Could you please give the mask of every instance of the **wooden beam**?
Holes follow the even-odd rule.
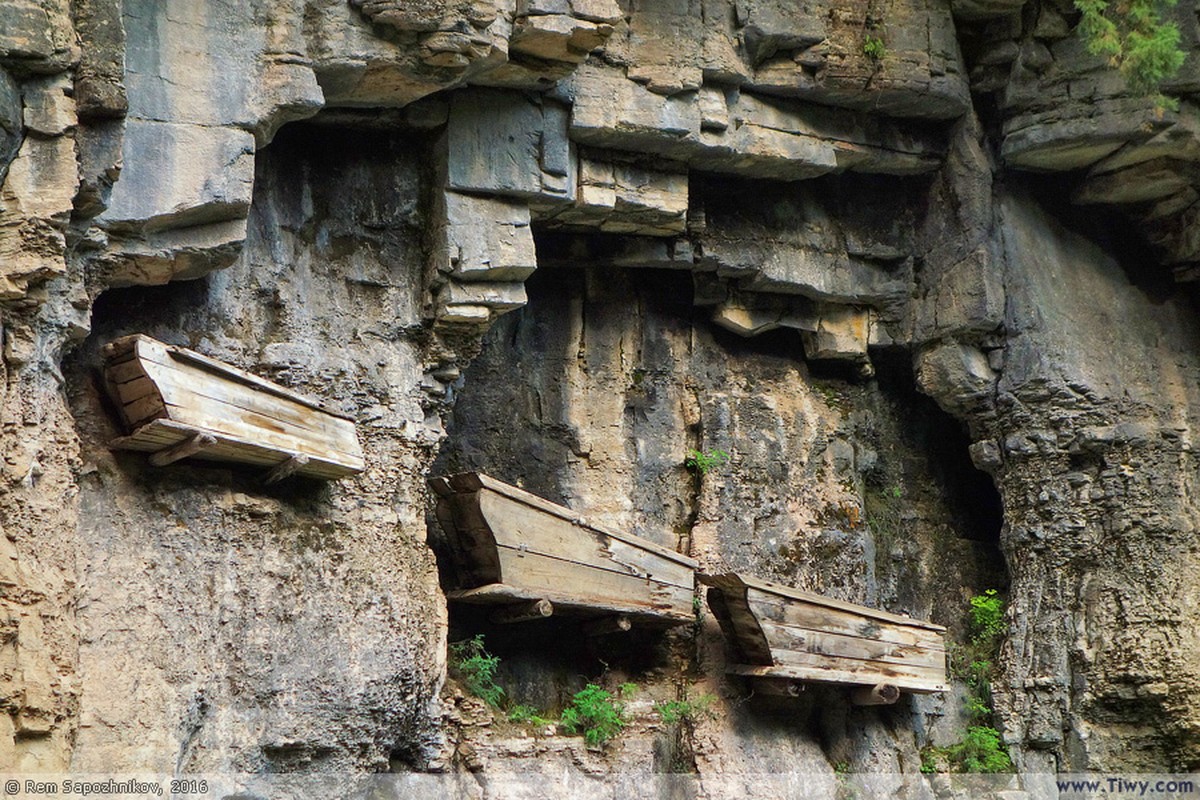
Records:
[[[588,637],[593,637],[616,633],[628,632],[632,627],[632,622],[627,615],[615,615],[601,618],[584,624],[583,631]]]
[[[264,479],[265,484],[274,484],[292,475],[305,466],[311,461],[309,455],[299,454],[284,461],[268,472]]]
[[[897,685],[883,683],[872,686],[862,686],[851,690],[851,702],[855,705],[863,706],[884,705],[890,705],[896,703],[900,696],[900,691]]]
[[[498,624],[508,624],[536,620],[550,617],[553,613],[553,605],[549,600],[541,599],[507,606],[492,614],[490,618],[491,622]]]
[[[201,432],[178,444],[151,454],[149,460],[152,465],[159,467],[168,465],[185,458],[196,455],[202,451],[215,445],[217,440],[212,436]]]
[[[755,693],[770,696],[797,697],[806,690],[804,684],[797,680],[782,678],[761,677],[753,680],[752,687]]]

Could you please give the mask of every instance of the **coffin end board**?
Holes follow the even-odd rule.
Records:
[[[447,593],[449,599],[460,602],[485,603],[515,603],[547,598],[556,612],[591,617],[627,615],[642,624],[675,625],[694,621],[693,609],[695,560],[636,536],[597,525],[574,512],[481,473],[473,472],[430,479],[430,486],[437,498],[437,517],[447,537],[457,574],[458,590]]]
[[[730,673],[771,682],[800,681],[861,687],[894,687],[902,692],[925,693],[946,690],[944,627],[732,573],[718,575],[699,575],[699,580],[709,587],[708,603],[736,653],[737,663],[727,669]]]
[[[293,474],[330,480],[362,472],[366,464],[353,419],[312,398],[185,348],[169,345],[139,333],[115,340],[102,347],[104,382],[129,434],[112,442],[114,448],[155,453],[152,463],[162,466],[187,457],[264,466],[271,481]],[[187,439],[204,447],[182,445]]]

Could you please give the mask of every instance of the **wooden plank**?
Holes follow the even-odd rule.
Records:
[[[619,571],[631,575],[687,588],[690,593],[694,587],[694,572],[686,566],[652,551],[631,545],[590,527],[585,527],[485,487],[479,493],[480,509],[498,544],[505,546],[522,546],[534,551],[602,569]]]
[[[128,404],[149,396],[158,396],[158,391],[153,381],[143,375],[132,380],[113,386],[120,404]]]
[[[694,620],[691,613],[684,615],[667,610],[654,610],[624,602],[616,602],[609,604],[597,604],[593,602],[582,602],[567,586],[536,593],[522,587],[515,587],[504,584],[490,584],[463,590],[453,590],[446,593],[447,599],[452,601],[479,604],[508,604],[515,601],[545,598],[552,602],[556,611],[569,611],[585,616],[599,616],[617,614],[624,614],[652,625],[676,625],[685,624]]]
[[[216,439],[215,445],[197,455],[202,458],[217,458],[219,454],[223,460],[229,460],[261,466],[278,464],[280,455],[291,455],[253,441],[241,440],[218,431],[201,430],[164,419],[158,419],[147,424],[128,436],[118,438],[109,444],[115,449],[161,450],[163,437],[175,436],[177,441],[199,433],[207,433]],[[339,478],[361,471],[352,469],[341,463],[313,457],[298,473],[323,478]],[[151,442],[157,446],[143,446],[142,442]]]
[[[456,491],[467,492],[484,487],[554,516],[595,530],[640,549],[652,552],[666,559],[682,565],[693,571],[698,568],[698,562],[694,559],[644,538],[622,532],[591,521],[565,507],[553,503],[516,487],[497,480],[482,473],[473,472],[450,476],[448,480]]]
[[[131,335],[112,340],[101,347],[101,353],[104,358],[109,359],[118,359],[124,357],[128,357],[133,351],[140,335]]]
[[[859,681],[863,683],[910,682],[915,681],[944,682],[946,678],[945,668],[925,666],[892,660],[858,659],[840,655],[833,655],[796,651],[773,651],[776,667],[799,667],[837,670],[858,673],[879,678]]]
[[[256,442],[263,446],[270,446],[282,454],[303,454],[329,462],[343,464],[360,472],[366,466],[363,458],[328,448],[308,438],[281,433],[267,429],[252,419],[248,421],[230,419],[212,414],[209,410],[196,407],[183,407],[167,404],[167,414],[170,420],[186,426],[205,429],[247,442]]]
[[[769,665],[773,663],[770,646],[758,620],[750,610],[746,602],[745,589],[712,587],[706,592],[708,605],[717,619],[723,633],[747,663]]]
[[[500,559],[493,535],[479,508],[477,493],[464,495],[452,493],[451,497],[439,503],[439,509],[444,503],[450,510],[453,523],[451,527],[444,528],[448,533],[457,558],[462,566],[459,577],[469,586],[497,583],[502,580]],[[444,515],[439,511],[439,521],[445,522]]]
[[[748,593],[748,607],[764,625],[768,622],[847,636],[884,641],[905,645],[918,645],[932,648],[945,647],[940,632],[915,627],[881,623],[879,619],[829,607],[758,594],[751,589]]]
[[[484,486],[484,481],[500,487],[507,486],[475,473],[467,473],[430,481],[436,493],[442,495],[437,516],[451,538],[456,560],[475,576],[492,571],[505,587],[535,598],[548,597],[559,607],[563,597],[570,607],[612,612],[628,610],[641,615],[686,620],[693,618],[694,571],[679,554],[653,546],[637,537],[614,538],[590,526],[581,525],[578,516],[538,498],[536,504]],[[498,570],[488,570],[488,560],[493,559]],[[481,598],[482,594],[457,596]]]
[[[352,423],[330,419],[322,420],[317,411],[292,409],[290,414],[284,409],[271,409],[270,404],[261,402],[266,396],[254,398],[241,387],[223,386],[209,375],[203,380],[194,380],[188,376],[151,365],[149,374],[166,404],[190,411],[200,411],[215,419],[228,419],[232,425],[239,422],[277,433],[317,443],[323,448],[342,452],[350,456],[358,455],[361,451]],[[311,419],[305,420],[304,415],[309,415]]]
[[[484,488],[480,495],[480,509],[499,546],[520,548],[525,551],[565,560],[602,570],[673,585],[693,591],[692,572],[679,565],[660,556],[611,539],[598,531],[576,525],[548,515]]]
[[[944,668],[946,655],[944,648],[900,643],[831,633],[823,630],[805,629],[763,621],[761,626],[773,652],[777,650],[809,652],[849,657],[882,660]]]
[[[723,576],[702,576],[701,580],[705,582],[729,578],[739,581],[751,590],[750,598],[754,598],[754,591],[773,597],[778,602],[785,600],[799,600],[811,605],[821,606],[834,610],[844,611],[857,616],[868,617],[906,627],[921,628],[942,633],[946,630],[944,626],[860,605],[838,600],[820,595],[738,574],[731,573]]]
[[[154,453],[150,457],[150,463],[155,466],[162,467],[197,454],[215,444],[216,440],[209,434],[199,433],[179,443]]]
[[[498,551],[500,556],[502,581],[506,584],[535,592],[561,591],[567,588],[578,601],[601,606],[620,604],[642,608],[649,611],[671,611],[684,616],[691,616],[692,591],[683,587],[659,583],[631,575],[597,569],[569,561],[502,546]]]
[[[339,442],[343,449],[357,448],[354,423],[341,417],[331,415],[261,389],[230,381],[215,373],[188,365],[184,362],[172,361],[166,365],[147,360],[144,364],[147,376],[157,384],[160,392],[181,397],[192,396],[201,397],[210,402],[225,404],[273,419],[280,423],[293,426],[305,432],[319,431]],[[167,396],[167,402],[174,402]]]
[[[450,498],[455,494],[444,477],[435,477],[427,479],[427,483],[438,497],[443,500]]]
[[[226,363],[186,348],[164,343],[147,336],[138,334],[137,349],[138,357],[164,365],[171,364],[168,359],[188,363],[218,374],[226,379],[260,389],[333,416],[353,422],[353,418],[315,398],[310,397]]]
[[[920,693],[943,692],[947,687],[944,681],[911,678],[899,675],[881,675],[882,670],[856,670],[793,665],[788,666],[733,665],[727,668],[726,673],[755,677],[788,678],[812,682],[869,686],[882,682],[889,682],[899,687],[903,691]]]
[[[135,358],[121,363],[105,362],[104,371],[110,380],[119,385],[146,376],[145,369],[140,359]]]
[[[158,395],[145,396],[121,407],[127,424],[131,428],[135,428],[145,424],[149,421],[164,416],[168,413],[167,408]]]

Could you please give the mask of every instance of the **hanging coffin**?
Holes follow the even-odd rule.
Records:
[[[158,467],[189,457],[256,465],[269,469],[265,480],[272,482],[292,474],[331,480],[363,471],[365,462],[353,419],[321,403],[279,385],[190,350],[166,344],[141,334],[120,338],[103,347],[105,383],[130,435],[112,441],[112,448],[151,452],[150,462]]]
[[[727,668],[728,673],[748,676],[766,691],[795,694],[799,689],[798,681],[860,686],[852,698],[863,705],[895,702],[901,692],[928,693],[946,690],[946,656],[944,627],[728,572],[722,575],[700,575],[700,581],[709,586],[708,603],[739,660]]]
[[[459,588],[447,592],[448,599],[461,602],[508,606],[493,616],[498,621],[515,621],[549,615],[561,609],[575,615],[607,618],[597,621],[596,633],[627,629],[631,621],[673,625],[693,621],[695,560],[631,534],[598,525],[566,508],[479,473],[465,473],[429,481],[438,498],[437,517],[446,533]]]

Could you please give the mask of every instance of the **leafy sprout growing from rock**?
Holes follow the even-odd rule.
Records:
[[[881,37],[867,35],[864,40],[863,47],[863,53],[871,60],[877,62],[881,61],[886,55],[886,47]]]
[[[593,747],[599,747],[619,734],[628,722],[625,706],[617,696],[595,684],[588,683],[585,688],[574,695],[570,705],[563,710],[560,721],[564,731],[570,734],[582,733],[587,744]],[[630,694],[636,688],[631,684],[624,684],[619,691],[623,694]]]
[[[684,462],[686,468],[701,476],[729,461],[729,453],[720,449],[711,449],[707,451],[703,451],[696,449],[689,450]]]
[[[484,644],[484,638],[482,634],[469,639],[449,644],[452,659],[451,668],[469,692],[483,701],[493,708],[499,708],[506,692],[495,682],[495,675],[500,663],[500,658],[488,652]]]

